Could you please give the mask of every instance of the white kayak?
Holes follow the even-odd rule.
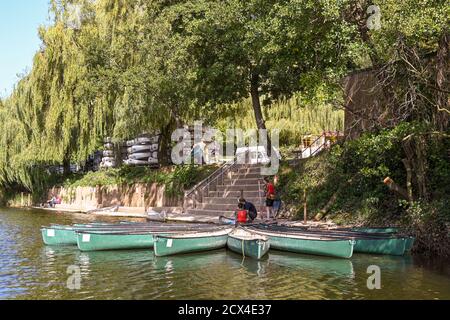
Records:
[[[128,153],[133,154],[131,153],[148,152],[153,152],[158,150],[159,149],[159,145],[158,144],[155,144],[151,145],[135,145],[127,149]]]
[[[127,159],[129,160],[125,160],[124,163],[127,165],[147,165],[150,163],[147,161],[131,159]]]
[[[150,137],[145,137],[137,138],[133,140],[127,141],[126,145],[130,147],[134,145],[147,144],[157,144],[159,141],[159,137],[157,136],[149,138]]]
[[[146,160],[150,157],[152,157],[152,153],[136,153],[129,155],[129,159],[136,160],[140,160],[144,159]]]

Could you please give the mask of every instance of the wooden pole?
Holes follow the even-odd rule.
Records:
[[[305,225],[307,224],[308,220],[307,202],[307,192],[305,187],[304,192],[304,221]]]

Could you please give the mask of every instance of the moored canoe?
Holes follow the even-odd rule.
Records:
[[[77,244],[76,234],[73,228],[72,229],[68,228],[63,229],[51,227],[47,228],[41,228],[41,232],[44,244],[51,246],[72,246]]]
[[[269,238],[265,236],[262,236],[248,230],[242,228],[238,228],[231,232],[228,237],[227,246],[230,250],[234,252],[242,255],[257,259],[262,259],[268,252],[270,248]]]
[[[232,228],[222,228],[216,231],[210,231],[186,233],[181,233],[173,235],[158,235],[155,237],[154,250],[156,256],[166,256],[189,253],[214,250],[218,249],[225,248],[228,240],[228,235],[232,230]]]
[[[399,255],[404,255],[406,246],[407,238],[393,235],[394,234],[371,234],[340,230],[321,230],[317,229],[313,230],[305,230],[300,228],[275,226],[260,226],[259,228],[266,230],[298,234],[308,236],[318,236],[327,237],[335,239],[351,239],[355,241],[354,252],[374,254]]]
[[[153,224],[132,224],[128,225],[124,224],[119,224],[117,225],[105,226],[95,225],[88,225],[75,227],[69,226],[62,226],[54,225],[50,227],[45,227],[41,229],[43,240],[46,245],[67,245],[77,246],[77,232],[89,231],[90,232],[108,232],[112,233],[123,232],[154,231],[161,231],[159,232],[170,230],[181,231],[200,230],[211,229],[211,226],[205,225],[185,225]]]
[[[77,244],[79,249],[84,252],[93,251],[120,250],[143,249],[152,249],[154,244],[154,235],[150,232],[124,233],[80,232],[77,235]]]
[[[378,238],[355,238],[355,244],[354,251],[359,253],[380,254],[401,256],[405,254],[405,251],[407,242],[407,238],[400,238],[396,237],[394,238],[384,238],[386,239]]]
[[[349,238],[336,239],[311,235],[307,235],[292,233],[288,233],[276,231],[263,231],[252,227],[251,230],[260,235],[268,236],[270,240],[270,244],[271,248],[282,251],[315,255],[343,258],[352,258],[355,242],[355,241]]]
[[[368,234],[375,233],[382,233],[386,234],[393,233],[397,233],[401,230],[399,228],[395,227],[355,227],[350,229],[352,231],[366,233],[370,233]]]
[[[411,236],[411,237],[406,238],[406,243],[405,250],[406,252],[410,252],[413,248],[416,238]]]

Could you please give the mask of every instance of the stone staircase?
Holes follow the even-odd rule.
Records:
[[[193,208],[187,209],[187,213],[190,215],[215,216],[233,216],[237,209],[238,201],[243,190],[243,195],[246,200],[253,203],[259,212],[265,212],[264,201],[264,190],[263,177],[261,174],[261,165],[239,165],[234,168],[223,177],[219,178],[219,183],[210,189],[203,192],[200,200],[196,200]]]

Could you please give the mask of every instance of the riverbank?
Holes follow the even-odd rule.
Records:
[[[376,134],[367,134],[356,140],[342,143],[316,157],[282,164],[280,171],[278,188],[285,203],[284,214],[287,218],[302,220],[304,215],[304,197],[306,192],[308,219],[323,221],[329,220],[340,225],[400,226],[417,239],[413,252],[433,256],[450,257],[450,161],[448,152],[450,148],[450,139],[435,139],[423,137],[426,151],[422,160],[427,170],[421,174],[426,177],[426,183],[418,185],[418,172],[409,175],[403,163],[407,157],[402,146],[405,137],[423,134],[422,130],[407,124],[388,130],[384,130]],[[390,187],[382,182],[388,177],[395,182],[396,188]],[[404,198],[405,193],[411,195],[409,199]]]

